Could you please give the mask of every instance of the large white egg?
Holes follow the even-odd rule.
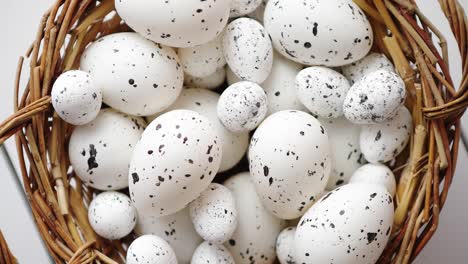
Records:
[[[169,110],[184,109],[195,111],[207,117],[213,124],[220,138],[223,154],[219,172],[223,172],[232,168],[240,161],[246,152],[249,144],[249,133],[234,133],[225,128],[219,120],[217,116],[217,105],[220,95],[214,92],[204,89],[188,88],[190,89],[184,89],[178,100],[171,106]],[[156,116],[153,116],[148,118],[153,121]]]
[[[234,259],[231,254],[223,245],[219,244],[214,244],[210,242],[205,241],[196,249],[193,255],[192,259],[191,264],[235,264]]]
[[[231,6],[230,17],[237,17],[245,15],[250,13],[254,11],[261,5],[262,1],[263,0],[232,0],[231,2]]]
[[[161,263],[168,264],[177,264],[177,259],[174,251],[170,245],[163,239],[157,236],[151,235],[143,235],[132,242],[129,247],[127,252],[126,263],[129,264],[157,264]]]
[[[213,90],[219,87],[225,82],[226,78],[226,68],[223,67],[218,70],[214,73],[206,77],[196,77],[185,74],[184,83],[187,87],[201,88]]]
[[[209,185],[218,171],[221,160],[221,145],[219,137],[212,124],[207,118],[193,111],[185,110],[174,110],[158,117],[148,126],[135,148],[130,165],[129,187],[132,200],[138,210],[142,213],[163,216],[174,213],[182,209],[199,196]]]
[[[373,43],[373,33],[370,23],[362,10],[351,0],[306,0],[300,1],[282,0],[268,1],[265,11],[264,20],[265,27],[272,39],[275,49],[288,58],[306,65],[322,65],[332,67],[345,65],[363,58],[369,51]]]
[[[116,0],[115,5],[117,12],[130,27],[143,36],[155,42],[174,47],[190,47],[208,42],[216,37],[221,32],[228,22],[231,1],[225,0],[192,0],[176,1],[132,0]]]
[[[358,124],[370,124],[381,123],[389,120],[395,116],[400,108],[404,103],[406,96],[406,91],[404,82],[400,76],[393,72],[385,70],[378,70],[368,74],[362,78],[351,87],[346,96],[343,107],[345,117],[352,122]]]
[[[392,171],[386,166],[382,164],[375,163],[371,163],[363,166],[356,170],[352,176],[349,182],[354,184],[355,183],[362,183],[375,184],[386,187],[387,191],[393,196],[395,195],[396,191],[396,182],[395,177]]]
[[[206,77],[214,73],[218,70],[222,68],[226,65],[226,61],[224,56],[223,47],[223,34],[221,34],[213,40],[207,43],[198,46],[186,48],[180,48],[177,52],[184,70],[184,72],[192,76],[201,78]]]
[[[362,59],[342,67],[343,74],[347,77],[349,81],[353,84],[359,81],[363,77],[372,72],[383,69],[393,72],[395,72],[395,69],[392,63],[384,54],[372,52]]]
[[[223,41],[224,52],[227,63],[232,70],[240,79],[257,83],[261,83],[266,80],[270,74],[273,62],[273,48],[269,37],[262,25],[255,20],[248,18],[240,18],[231,22],[227,27]]]
[[[72,132],[69,143],[68,152],[71,165],[75,173],[82,181],[85,184],[99,190],[118,190],[128,187],[128,178],[129,166],[133,151],[143,132],[146,127],[146,123],[142,118],[126,115],[111,109],[103,109],[99,114],[96,119],[85,125],[76,127]]]
[[[219,244],[226,242],[232,235],[237,226],[237,221],[238,215],[234,198],[230,190],[222,185],[215,183],[211,183],[209,187],[204,191],[201,194],[197,199],[190,203],[189,208],[192,221],[196,230],[204,240]]]
[[[305,105],[309,111],[313,114],[323,118],[336,118],[343,115],[343,104],[346,95],[350,87],[348,80],[341,74],[331,69],[318,66],[303,69],[296,77],[296,85],[297,95],[301,103]]]
[[[300,217],[316,200],[318,195],[324,190],[328,180],[331,168],[330,148],[326,131],[319,121],[309,114],[300,111],[286,110],[271,115],[259,126],[251,140],[249,152],[250,169],[256,189],[265,207],[276,216],[283,219],[294,219]]]
[[[285,229],[279,234],[279,235],[276,241],[276,249],[278,257],[279,262],[282,264],[287,264],[296,263],[295,259],[294,244],[294,240],[296,229],[296,227],[289,227]]]
[[[132,231],[136,224],[137,220],[137,215],[136,211],[127,195],[117,192],[110,191],[108,192],[104,192],[96,196],[89,205],[88,216],[89,222],[94,231],[100,236],[110,240],[115,240],[120,239],[128,235]]]
[[[376,263],[387,243],[390,236],[393,222],[394,210],[392,197],[384,188],[377,185],[363,184],[349,184],[338,188],[326,195],[312,207],[308,211],[302,218],[298,226],[294,240],[295,246],[295,256],[298,263],[310,264],[321,263]]]
[[[97,85],[89,74],[85,72],[76,70],[73,70],[62,73],[52,86],[51,97],[52,105],[59,116],[68,123],[75,125],[82,125],[90,122],[95,119],[101,109],[102,101],[102,95],[101,88]]]
[[[171,215],[160,217],[150,216],[141,214],[141,212],[138,213],[138,219],[135,231],[137,235],[141,235],[150,234],[158,236],[167,241],[173,249],[176,255],[179,264],[189,264],[194,253],[199,244],[202,243],[203,239],[196,232],[190,218],[188,207],[176,213]]]
[[[360,133],[361,129],[360,126],[353,124],[343,117],[335,119],[319,119],[319,120],[327,132],[331,148],[332,166],[330,177],[327,184],[327,190],[332,190],[342,185],[347,183],[355,171],[366,162],[360,149]]]
[[[223,184],[232,191],[235,199],[239,217],[238,226],[231,239],[225,245],[234,258],[236,264],[248,264],[252,263],[261,264],[270,264],[274,263],[276,256],[275,249],[277,236],[286,225],[286,221],[277,218],[266,210],[263,205],[256,192],[250,174],[247,172],[235,175],[229,179]]]
[[[406,107],[401,107],[398,111],[396,116],[389,121],[378,124],[365,125],[362,128],[360,136],[360,147],[364,156],[369,162],[376,163],[384,163],[392,160],[403,151],[408,143],[413,132],[413,126],[411,114]]]
[[[177,55],[173,49],[168,47],[157,44],[145,39],[137,34],[128,33],[117,33],[100,38],[93,43],[86,49],[81,58],[80,69],[89,73],[95,81],[96,85],[102,89],[104,103],[124,113],[141,116],[150,115],[162,111],[172,104],[180,94],[183,84],[183,71]]]
[[[278,53],[275,53],[271,73],[269,76],[261,85],[264,89],[267,95],[268,103],[268,115],[284,110],[293,110],[308,111],[301,102],[298,97],[295,85],[295,78],[302,69],[302,65],[288,59]]]

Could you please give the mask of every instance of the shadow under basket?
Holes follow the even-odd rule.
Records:
[[[133,238],[133,234],[120,241],[108,241],[97,236],[90,227],[87,216],[87,207],[96,191],[83,185],[70,169],[67,147],[69,138],[73,127],[62,121],[53,110],[50,97],[51,85],[62,72],[78,68],[80,55],[88,44],[100,37],[117,32],[131,31],[114,11],[114,0],[58,0],[43,16],[38,28],[36,39],[26,53],[19,61],[14,97],[14,114],[0,125],[0,144],[10,137],[15,137],[24,189],[38,229],[53,260],[57,263],[124,263],[126,248]],[[371,21],[374,31],[374,51],[383,53],[392,60],[398,72],[405,82],[408,95],[406,105],[412,113],[415,127],[410,144],[391,167],[397,177],[398,185],[393,233],[378,263],[409,263],[414,260],[435,233],[439,222],[440,211],[445,204],[456,166],[461,132],[460,119],[468,104],[468,59],[467,36],[468,21],[460,3],[455,0],[439,0],[440,7],[447,18],[458,45],[462,63],[462,79],[460,88],[455,87],[449,71],[447,44],[441,32],[429,21],[412,0],[355,0]],[[30,78],[24,85],[24,92],[20,95],[21,73],[28,70]],[[5,263],[16,263],[9,252]],[[30,66],[25,68],[25,56]]]

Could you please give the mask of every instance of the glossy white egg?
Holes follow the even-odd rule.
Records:
[[[230,1],[224,0],[206,0],[164,1],[142,0],[120,0],[115,2],[116,11],[130,27],[143,36],[155,42],[174,47],[190,47],[202,44],[208,42],[216,37],[223,29],[228,21],[230,10]]]
[[[252,138],[249,151],[250,171],[258,194],[266,208],[276,216],[283,219],[294,219],[302,216],[316,200],[318,195],[325,189],[329,176],[331,168],[330,146],[327,134],[324,128],[317,119],[310,115],[300,111],[286,110],[271,115],[259,126]]]
[[[245,15],[250,13],[254,11],[262,4],[262,0],[231,0],[231,6],[230,17],[237,17]]]
[[[100,86],[97,85],[89,74],[85,72],[76,70],[73,70],[62,73],[57,79],[53,85],[51,93],[51,99],[53,107],[62,120],[68,123],[75,125],[84,125],[94,120],[99,113],[102,103],[102,94]]]
[[[135,33],[126,32],[112,34],[99,39],[86,48],[81,58],[80,69],[89,73],[95,81],[96,85],[102,89],[104,103],[124,113],[140,116],[150,115],[162,111],[168,107],[176,100],[180,93],[183,85],[183,71],[177,55],[173,49],[147,40]]]
[[[124,194],[117,192],[110,191],[108,192],[104,192],[98,195],[91,201],[88,211],[88,216],[89,222],[94,231],[100,236],[110,240],[115,240],[120,239],[128,235],[132,231],[136,224],[137,220],[137,213],[130,200],[129,197]]]
[[[396,182],[395,177],[392,171],[386,166],[382,164],[376,163],[371,163],[363,166],[356,170],[352,176],[350,180],[350,184],[355,183],[362,183],[375,184],[380,185],[386,187],[387,191],[393,196],[395,195],[396,191]]]
[[[163,239],[157,236],[151,235],[143,235],[138,238],[131,243],[127,251],[126,264],[157,264],[161,263],[170,264],[177,264],[177,259],[174,251],[170,245]]]
[[[279,235],[276,241],[276,248],[278,259],[281,264],[287,264],[296,263],[295,257],[294,246],[294,239],[296,231],[296,227],[289,227],[285,229],[279,234]]]
[[[262,83],[270,74],[273,62],[273,48],[269,37],[262,25],[258,22],[249,18],[240,18],[231,22],[227,27],[223,41],[224,53],[227,63],[232,70],[240,79],[257,83]]]
[[[349,81],[353,84],[360,80],[363,77],[371,72],[383,69],[388,71],[395,72],[395,69],[392,63],[384,54],[372,52],[362,59],[353,63],[346,65],[342,67],[343,74],[347,77]]]
[[[205,241],[196,249],[192,258],[191,264],[235,264],[234,260],[231,254],[223,245],[217,244]]]
[[[185,110],[175,110],[164,114],[152,121],[143,134],[134,151],[130,165],[129,187],[132,200],[138,211],[146,215],[151,214],[157,216],[163,216],[172,214],[182,209],[199,196],[209,185],[218,171],[221,160],[221,143],[213,124],[205,117],[193,111]]]
[[[76,175],[81,179],[84,184],[99,190],[118,190],[128,187],[128,178],[129,166],[133,151],[143,132],[146,127],[146,123],[142,118],[131,116],[121,113],[109,108],[101,111],[95,120],[85,125],[76,127],[73,131],[70,138],[68,149],[68,153],[71,165]]]

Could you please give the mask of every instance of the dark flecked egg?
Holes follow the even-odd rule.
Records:
[[[191,264],[235,264],[234,259],[230,252],[221,244],[216,244],[209,242],[205,241],[198,247],[194,253],[193,258],[192,256]]]
[[[372,52],[362,59],[353,63],[346,65],[342,67],[343,74],[348,78],[352,85],[371,72],[383,69],[393,72],[395,72],[395,69],[392,63],[384,54]]]
[[[277,255],[278,259],[281,264],[291,264],[297,263],[295,259],[294,244],[294,240],[296,229],[296,227],[289,227],[285,229],[279,234],[279,235],[276,241],[276,247]]]
[[[239,17],[250,13],[255,11],[262,3],[262,0],[232,0],[231,3],[230,17]]]
[[[170,245],[163,239],[157,236],[151,235],[145,235],[141,236],[132,242],[128,249],[127,253],[126,262],[128,264],[156,264],[160,263],[169,264],[178,264],[177,259],[174,251]]]
[[[386,187],[387,191],[393,196],[395,195],[396,191],[396,180],[392,170],[385,165],[377,163],[370,163],[361,167],[354,172],[349,182],[351,184],[357,183],[361,183],[374,184]]]

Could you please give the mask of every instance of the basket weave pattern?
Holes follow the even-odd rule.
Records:
[[[121,241],[107,241],[97,236],[90,227],[87,216],[87,207],[95,191],[81,184],[80,179],[71,172],[67,152],[68,140],[73,127],[62,121],[52,109],[49,96],[53,82],[64,71],[78,68],[80,55],[88,44],[105,35],[130,30],[114,12],[114,0],[58,0],[43,16],[38,28],[36,39],[24,57],[19,60],[15,87],[14,106],[15,114],[0,124],[0,144],[10,137],[15,137],[24,187],[36,224],[51,256],[56,263],[124,263],[126,246],[132,239],[131,235]],[[455,87],[449,72],[448,55],[446,41],[442,34],[421,12],[413,0],[354,0],[368,15],[374,30],[374,51],[381,52],[391,59],[405,82],[408,94],[406,105],[412,112],[415,130],[408,148],[397,159],[396,165],[392,167],[398,180],[397,202],[393,232],[391,239],[378,263],[410,263],[421,251],[436,231],[441,210],[445,204],[456,166],[461,132],[460,119],[468,105],[468,20],[458,0],[439,0],[439,4],[447,19],[457,42],[462,60],[462,79],[460,87]],[[29,71],[30,79],[24,86],[24,92],[20,94],[20,76],[25,71]],[[16,263],[5,243],[1,243],[2,252],[9,252],[5,263]],[[436,41],[440,47],[441,53],[436,47]],[[26,66],[25,57],[30,63]]]

